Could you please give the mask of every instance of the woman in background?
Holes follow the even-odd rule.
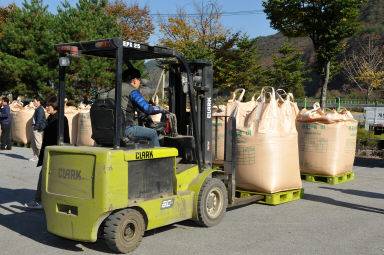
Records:
[[[43,163],[45,147],[48,146],[57,145],[57,140],[59,135],[58,132],[59,117],[58,110],[59,105],[57,96],[50,96],[46,101],[46,110],[49,115],[47,119],[47,124],[44,130],[43,140],[38,162],[37,167],[42,166]],[[41,200],[41,187],[42,171],[41,169],[39,176],[37,188],[34,201],[25,204],[24,206],[31,209],[42,209]],[[64,143],[70,143],[68,120],[64,115]]]

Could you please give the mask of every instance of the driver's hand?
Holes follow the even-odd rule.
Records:
[[[157,124],[152,121],[151,122],[147,122],[147,127],[152,128],[153,129],[157,127]]]

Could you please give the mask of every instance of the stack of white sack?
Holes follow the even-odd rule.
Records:
[[[351,113],[345,109],[339,111],[333,110],[324,112],[316,102],[312,110],[303,109],[300,113],[297,120],[297,128],[299,135],[300,169],[302,173],[315,174],[329,176],[335,176],[347,173],[352,171],[354,161],[356,145],[357,129],[358,122],[353,117]]]
[[[68,121],[69,130],[70,144],[71,144],[75,145],[77,140],[78,126],[79,114],[79,110],[74,106],[67,106],[65,105],[64,111],[64,115],[65,115]]]
[[[77,108],[81,109],[79,111],[78,125],[77,134],[77,140],[76,145],[79,146],[93,146],[95,143],[93,139],[92,138],[92,128],[90,116],[90,105],[81,105]]]
[[[16,101],[14,101],[10,104],[11,116],[11,133],[12,141],[18,143],[27,144],[31,142],[32,119],[35,109],[33,102],[23,108],[23,103],[19,100]]]
[[[226,106],[220,105],[215,109],[213,109],[212,130],[212,136],[213,160],[215,161],[219,160],[220,161],[224,160],[225,134],[225,122],[228,121],[228,116],[233,112],[234,108],[242,110],[239,111],[236,119],[237,125],[244,122],[246,115],[249,114],[256,105],[254,95],[249,102],[241,102],[243,98],[245,93],[245,89],[240,88],[233,91],[233,98],[228,101]],[[216,125],[217,126],[217,150],[216,148]],[[237,98],[237,93],[241,92],[239,96]],[[216,155],[216,150],[218,151]]]

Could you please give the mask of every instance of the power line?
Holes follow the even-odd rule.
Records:
[[[244,11],[226,12],[220,12],[221,16],[242,16],[260,14],[264,14],[263,10],[246,10],[248,11]],[[164,14],[149,14],[152,16],[165,16],[167,17],[172,16],[174,17],[180,15],[178,14],[172,13],[174,14],[166,14],[162,13]],[[183,15],[188,16],[201,16],[201,14],[205,15],[209,15],[209,13],[183,13]]]

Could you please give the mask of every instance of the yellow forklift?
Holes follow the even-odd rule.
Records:
[[[255,195],[239,198],[235,197],[235,155],[236,131],[234,118],[229,118],[226,127],[225,159],[219,168],[214,168],[212,164],[212,89],[212,64],[208,61],[187,61],[177,52],[172,49],[142,44],[116,38],[91,41],[69,43],[54,45],[55,50],[60,54],[59,65],[59,128],[58,146],[47,147],[44,157],[42,189],[42,202],[46,216],[47,228],[50,233],[69,239],[87,242],[96,242],[98,238],[103,239],[112,250],[124,253],[132,252],[139,244],[145,231],[182,221],[192,219],[200,225],[209,227],[217,224],[221,221],[228,206],[233,206],[261,200],[265,196]],[[129,65],[129,60],[172,59],[169,63],[169,101],[170,111],[176,116],[178,134],[164,137],[161,141],[162,147],[154,147],[146,141],[133,141],[123,135],[122,131],[124,122],[121,110],[121,96],[123,63]],[[70,65],[71,57],[85,55],[116,59],[115,99],[97,99],[91,109],[93,137],[99,146],[92,147],[63,145],[65,82],[66,68]]]

